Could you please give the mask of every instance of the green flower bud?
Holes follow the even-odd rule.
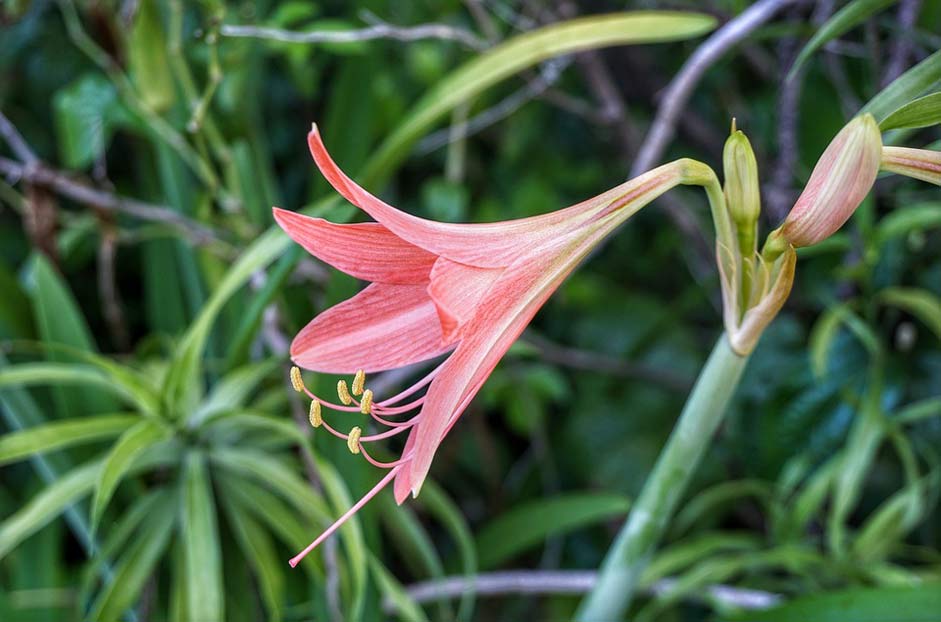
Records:
[[[724,190],[727,208],[732,221],[736,229],[741,253],[747,257],[754,253],[757,222],[760,212],[760,191],[756,158],[749,142],[743,132],[736,130],[733,119],[732,132],[725,144],[723,155],[725,182]]]

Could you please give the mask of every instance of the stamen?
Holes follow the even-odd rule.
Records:
[[[391,407],[383,406],[381,403],[375,404],[373,410],[377,411],[384,415],[393,415],[405,413],[414,410],[423,404],[426,398],[425,396],[424,396],[404,405]]]
[[[356,372],[351,388],[353,395],[359,395],[363,393],[365,382],[365,375],[364,370],[360,369]]]
[[[422,379],[415,384],[396,395],[386,399],[378,403],[379,406],[387,406],[395,403],[413,394],[430,383],[438,374],[444,365],[444,362],[430,372]]]
[[[363,414],[370,414],[372,410],[373,400],[373,394],[372,390],[366,389],[362,396],[360,407],[360,412]],[[355,382],[354,385],[355,388]]]
[[[360,439],[362,432],[361,428],[358,426],[354,426],[347,437],[347,445],[351,454],[356,454],[360,453]]]
[[[353,401],[348,389],[347,384],[345,380],[339,380],[337,384],[337,390],[338,396],[342,404],[349,406]]]
[[[417,421],[421,417],[417,416],[409,421],[407,426],[397,427],[390,430],[380,433],[362,437],[357,436],[357,440],[361,442],[370,442],[391,437],[411,428]]]
[[[296,392],[300,392],[304,391],[305,387],[304,383],[302,378],[300,369],[296,366],[292,366],[290,370],[290,378],[292,386]]]
[[[402,467],[402,464],[393,468],[387,473],[385,477],[335,522],[329,527],[308,546],[296,556],[289,561],[291,568],[296,567],[299,562],[308,554],[328,537],[331,535],[358,511],[394,478]]]
[[[407,456],[391,462],[384,462],[374,459],[366,450],[365,446],[361,446],[361,450],[362,454],[370,464],[378,468],[394,468],[412,459],[412,453]]]
[[[414,422],[411,420],[399,421],[392,421],[382,418],[376,411],[375,406],[372,411],[369,413],[375,421],[379,423],[388,427],[406,427],[414,425]]]
[[[309,411],[309,418],[311,425],[315,428],[320,427],[323,423],[321,408],[321,403],[317,400],[312,400]]]

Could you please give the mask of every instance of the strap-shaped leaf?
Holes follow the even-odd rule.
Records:
[[[902,128],[922,128],[941,123],[941,91],[914,100],[893,112],[880,123],[880,129],[884,131]]]
[[[812,55],[830,41],[838,37],[864,21],[877,12],[896,2],[898,0],[853,0],[836,13],[821,26],[800,52],[788,74],[787,79],[791,80]]]
[[[184,571],[187,578],[187,610],[192,619],[208,622],[224,622],[224,597],[223,574],[217,515],[207,467],[204,457],[201,453],[192,453],[187,456],[183,474],[182,491],[182,539],[184,547]]]
[[[146,581],[152,576],[154,568],[165,551],[174,527],[175,497],[166,493],[155,503],[146,517],[136,535],[130,542],[116,565],[113,580],[105,586],[92,608],[89,618],[100,622],[109,622],[120,619],[121,615],[135,603]]]
[[[68,506],[88,493],[94,485],[101,465],[99,460],[73,469],[45,488],[0,525],[0,559],[26,538],[39,530],[64,511]]]
[[[146,450],[167,437],[170,431],[163,425],[154,419],[144,419],[125,432],[118,440],[109,452],[102,466],[99,474],[91,510],[91,517],[93,528],[97,526],[104,510],[118,485],[127,474],[137,458]]]
[[[0,437],[0,464],[12,462],[37,454],[116,436],[127,429],[141,418],[133,414],[113,414],[96,416],[74,420],[58,421],[14,432]]]

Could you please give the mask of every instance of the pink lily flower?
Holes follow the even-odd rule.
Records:
[[[326,373],[356,374],[351,393],[343,380],[338,387],[341,404],[331,403],[307,391],[298,372],[291,374],[295,388],[311,397],[311,423],[347,440],[350,449],[388,472],[379,484],[289,563],[294,566],[392,480],[397,503],[419,492],[437,449],[497,364],[543,304],[581,260],[608,234],[643,206],[677,184],[717,184],[714,173],[703,164],[685,159],[664,165],[587,201],[541,216],[488,224],[455,224],[430,221],[399,211],[362,189],[336,166],[314,126],[307,139],[317,166],[337,192],[378,222],[339,225],[274,207],[274,218],[290,237],[319,259],[357,278],[372,282],[361,293],[319,314],[293,340],[290,356],[299,367]],[[364,373],[391,369],[448,354],[447,359],[418,383],[393,397],[377,401],[364,386]],[[367,413],[386,431],[364,436],[359,426],[345,434],[328,425],[321,412],[323,408]],[[408,432],[401,458],[388,464],[377,461],[366,451],[366,444]],[[412,398],[425,388],[424,396]]]

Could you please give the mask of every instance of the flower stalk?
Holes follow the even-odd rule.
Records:
[[[603,622],[619,619],[629,606],[639,580],[659,542],[687,486],[721,421],[727,406],[736,389],[749,357],[738,353],[733,349],[727,335],[722,334],[701,372],[677,422],[624,526],[608,552],[595,587],[580,607],[574,619],[584,622]]]

